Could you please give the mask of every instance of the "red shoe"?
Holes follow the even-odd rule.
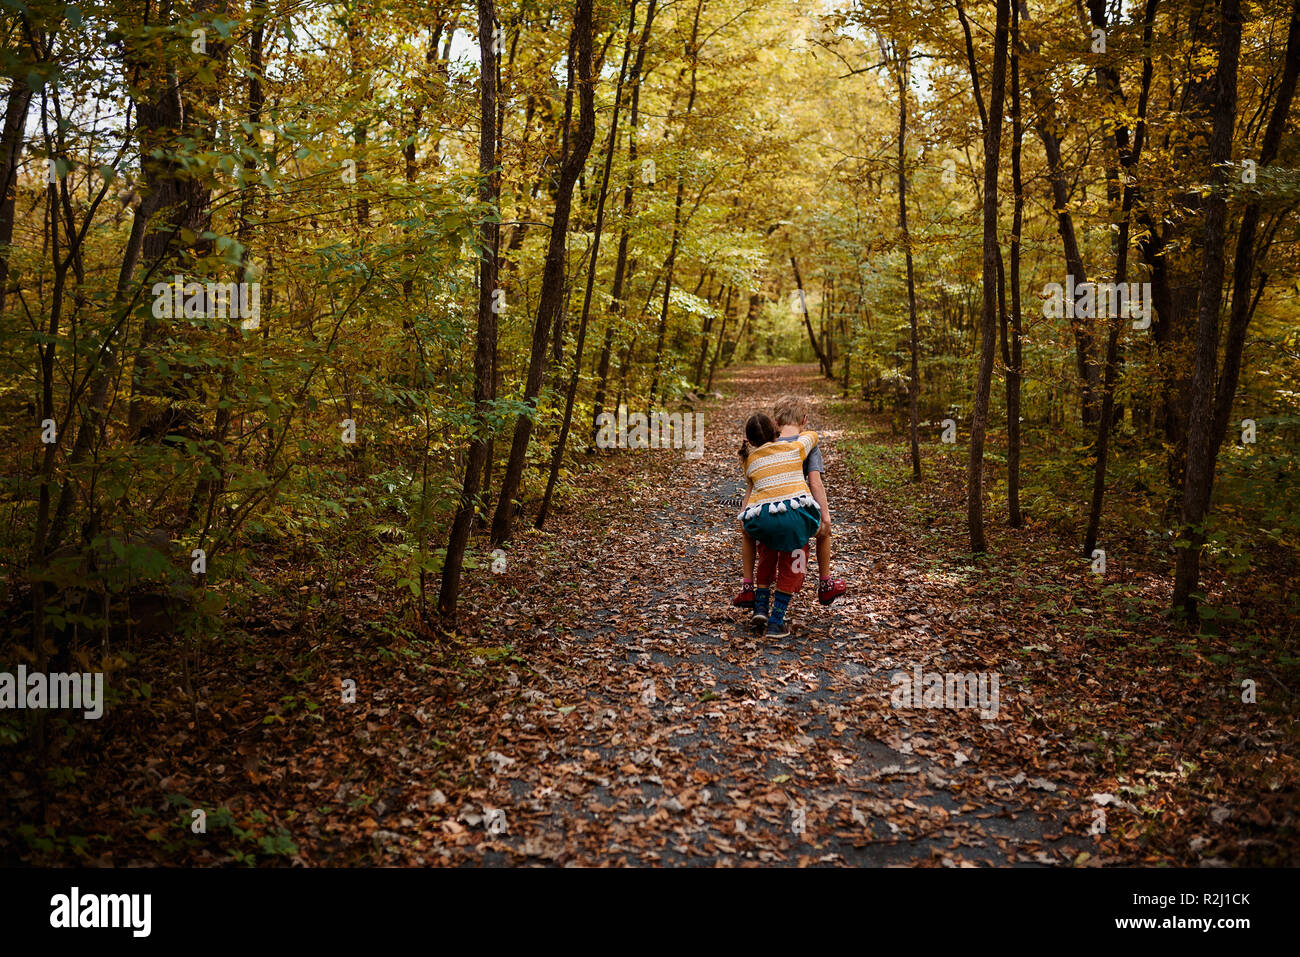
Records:
[[[829,605],[837,598],[846,592],[847,586],[842,580],[833,579],[820,581],[818,591],[818,600],[821,605]]]
[[[740,593],[737,594],[733,600],[733,605],[737,607],[746,608],[752,608],[755,601],[755,593],[752,585],[745,585]]]

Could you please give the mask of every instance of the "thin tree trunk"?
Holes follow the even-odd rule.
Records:
[[[899,222],[905,256],[909,319],[910,371],[908,389],[910,443],[913,481],[922,481],[918,433],[919,364],[918,324],[913,259],[908,222],[905,142],[907,129],[907,117],[908,59],[911,51],[905,46],[897,51],[898,66],[897,85],[899,98],[898,175]]]
[[[827,318],[833,295],[833,289],[830,283],[823,281],[823,293],[819,315],[819,334],[829,373],[833,378],[834,348],[828,334]]]
[[[842,333],[844,338],[843,361],[843,374],[842,391],[845,398],[849,396],[852,349],[851,319],[847,311],[842,317]],[[854,306],[855,315],[859,306]]]
[[[493,306],[493,295],[496,282],[498,225],[493,217],[484,217],[479,228],[482,256],[480,263],[475,354],[474,408],[476,420],[469,439],[462,491],[448,541],[440,585],[439,610],[444,615],[455,616],[465,553],[472,524],[487,452],[488,414],[493,388],[492,362],[496,344],[497,322]],[[493,171],[496,166],[496,56],[491,38],[495,27],[494,0],[477,0],[480,59],[480,103],[479,198],[486,207],[499,203],[499,179]]]
[[[264,24],[267,9],[260,4],[253,7],[254,26],[249,41],[248,102],[247,116],[249,127],[247,138],[249,148],[243,164],[245,175],[236,228],[236,237],[244,248],[236,281],[243,284],[248,279],[248,244],[253,203],[257,188],[253,183],[257,163],[256,141],[261,121],[264,98],[262,87]],[[232,404],[228,400],[235,374],[234,365],[227,355],[227,364],[222,376],[212,432],[207,475],[197,483],[188,511],[186,525],[192,524],[202,509],[210,516],[216,501],[224,489],[225,447],[233,412]],[[232,327],[227,341],[238,342],[241,332]],[[208,530],[205,526],[200,535],[199,547],[205,547]]]
[[[670,298],[673,284],[675,263],[681,237],[681,212],[684,194],[685,180],[684,168],[679,163],[674,210],[674,221],[669,253],[664,267],[665,285],[660,315],[652,381],[650,386],[647,412],[654,410],[662,369],[663,350],[665,341]],[[691,37],[687,52],[691,63],[690,86],[687,105],[682,122],[683,140],[689,134],[688,125],[692,114],[697,92],[698,50],[698,28],[705,0],[699,0],[694,17]]]
[[[365,192],[363,186],[365,176],[368,171],[368,125],[364,115],[357,119],[352,132],[357,154],[355,158],[355,173],[357,181],[356,222],[358,230],[368,229],[370,222],[369,198]],[[346,27],[346,36],[348,44],[350,78],[354,84],[362,87],[362,103],[369,99],[372,83],[372,75],[368,69],[365,74],[365,81],[361,84],[357,84],[357,64],[358,56],[357,45],[362,33],[357,29],[354,19],[349,18]]]
[[[726,330],[731,316],[733,297],[736,291],[734,286],[728,286],[726,299],[723,309],[723,320],[709,366],[709,371],[705,389],[706,393],[712,391],[712,384],[719,356],[725,341]]]
[[[1063,163],[1054,100],[1044,88],[1040,77],[1031,77],[1027,84],[1029,97],[1034,106],[1035,128],[1043,145],[1047,163],[1046,173],[1052,198],[1067,273],[1073,276],[1076,287],[1088,280],[1070,208],[1070,196]],[[1069,319],[1075,343],[1075,363],[1081,389],[1081,423],[1087,427],[1096,421],[1100,383],[1097,366],[1093,359],[1094,345],[1092,335],[1082,317],[1075,316]],[[1029,20],[1027,5],[1023,0],[1015,0],[1020,6],[1020,19]],[[1024,48],[1030,53],[1038,55],[1038,43],[1027,43]]]
[[[629,284],[636,262],[628,263],[629,234],[635,179],[637,172],[637,134],[639,119],[639,95],[644,62],[658,1],[650,0],[636,55],[629,75],[630,101],[628,132],[628,148],[629,162],[627,179],[624,188],[619,240],[605,334],[598,364],[598,384],[594,400],[592,428],[592,441],[594,445],[596,430],[596,422],[603,411],[607,392],[609,368],[617,317],[626,314],[624,287]]]
[[[62,316],[66,278],[70,257],[63,257],[60,241],[61,218],[58,213],[58,195],[62,182],[46,182],[47,211],[44,219],[48,228],[47,243],[53,274],[50,296],[50,312],[47,327],[43,330],[46,342],[39,344],[41,396],[39,419],[58,420],[54,407],[55,353]],[[44,444],[39,475],[38,504],[30,559],[32,567],[40,567],[44,561],[51,520],[51,494],[54,466],[59,449],[58,442]],[[44,587],[33,588],[34,617],[38,647],[43,638]]]
[[[758,291],[749,293],[744,321],[733,345],[728,361],[733,360],[746,334],[761,305],[762,297]]]
[[[15,183],[17,166],[22,153],[24,130],[32,92],[23,78],[15,78],[12,82],[8,96],[0,142],[0,315],[4,310],[6,301],[9,266],[9,249],[13,235],[16,196],[10,193]]]
[[[1258,289],[1253,299],[1250,294],[1250,286],[1261,252],[1254,242],[1261,212],[1259,198],[1254,198],[1244,209],[1233,263],[1234,267],[1229,323],[1224,348],[1224,363],[1216,395],[1213,436],[1216,450],[1224,438],[1239,380],[1246,332],[1259,296]],[[1258,167],[1270,167],[1277,156],[1284,131],[1287,127],[1300,73],[1300,0],[1293,0],[1283,74],[1278,86],[1273,109],[1260,149]]]
[[[819,367],[823,375],[833,380],[833,375],[828,367],[827,360],[820,347],[811,324],[808,312],[802,279],[795,256],[791,255],[790,259],[798,291],[804,324],[813,350],[818,360]]]
[[[1006,370],[1006,393],[1008,444],[1007,466],[1008,470],[1008,526],[1019,529],[1023,523],[1019,500],[1021,440],[1020,416],[1022,371],[1021,256],[1024,199],[1021,162],[1023,130],[1020,103],[1019,30],[1020,0],[1013,0],[1010,59],[1011,76],[1012,150],[1012,174],[1014,198],[1012,232],[1009,255],[1011,309],[1010,314],[1009,347],[1004,359]]]
[[[509,539],[513,531],[514,501],[521,483],[527,450],[533,427],[533,414],[545,371],[549,332],[563,304],[567,236],[573,191],[594,140],[595,125],[592,66],[592,0],[576,0],[572,45],[577,56],[570,56],[572,69],[564,120],[563,155],[533,337],[532,346],[523,399],[530,409],[517,418],[506,468],[502,481],[491,533],[492,543],[497,546]],[[579,101],[579,125],[570,145],[571,105],[575,85]]]
[[[983,263],[983,293],[980,364],[974,399],[968,469],[968,520],[972,552],[980,553],[987,550],[983,521],[983,456],[997,334],[997,276],[1000,253],[997,230],[998,165],[1005,89],[1009,14],[1009,0],[998,0],[994,40],[994,52],[984,150]]]
[[[1140,158],[1145,138],[1145,121],[1153,70],[1151,51],[1154,20],[1159,0],[1147,0],[1144,19],[1144,62],[1134,138],[1130,149],[1127,128],[1121,125],[1114,130],[1116,161],[1108,175],[1112,194],[1119,189],[1120,197],[1117,227],[1115,284],[1121,289],[1127,281],[1130,219],[1135,190],[1131,183],[1134,169]],[[1103,373],[1103,391],[1095,450],[1094,477],[1088,522],[1083,545],[1083,556],[1091,558],[1099,537],[1104,500],[1110,436],[1113,427],[1115,391],[1119,365],[1119,341],[1123,323],[1128,319],[1127,310],[1119,310],[1120,314],[1112,318],[1109,326]],[[1111,70],[1099,70],[1099,76],[1112,103],[1119,104],[1123,99],[1117,72]],[[1094,26],[1104,30],[1108,25],[1105,5],[1090,0]],[[1124,185],[1120,190],[1118,169],[1124,170]]]
[[[708,315],[705,320],[702,328],[700,346],[691,381],[693,387],[699,387],[702,383],[705,363],[708,357],[710,339],[714,320],[714,316]]]
[[[636,0],[631,0],[626,42],[616,88],[610,130],[594,224],[594,231],[572,371],[558,438],[552,457],[546,488],[535,523],[535,528],[542,529],[548,514],[551,500],[569,434],[572,414],[580,376],[587,327],[596,273],[612,164],[616,144],[623,83],[627,72],[635,26]]]
[[[482,481],[478,502],[486,505],[492,498],[492,477],[495,453],[495,430],[489,428],[484,456]],[[498,106],[495,153],[497,166],[503,165],[502,134],[504,122],[504,101],[501,63],[498,58],[496,75]],[[499,344],[495,339],[492,344],[491,359],[492,386],[489,394],[494,398],[501,394],[503,383],[503,372],[501,368]],[[494,234],[493,254],[496,266],[495,287],[502,288],[501,274],[506,265],[501,255],[502,231],[499,225]],[[476,526],[485,529],[488,524],[486,508],[480,508],[476,502]],[[516,32],[511,44],[509,63],[513,66],[520,30]],[[528,137],[528,119],[526,119],[522,136],[521,156]],[[525,116],[532,117],[531,96]],[[444,61],[447,55],[444,51]]]

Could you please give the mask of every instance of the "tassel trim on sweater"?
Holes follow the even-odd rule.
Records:
[[[820,508],[811,493],[804,492],[794,496],[770,502],[751,504],[737,513],[737,518],[743,521],[760,514],[765,505],[771,514],[780,514],[790,509],[806,508],[810,507],[819,513]]]

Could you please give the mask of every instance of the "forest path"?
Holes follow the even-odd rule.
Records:
[[[1021,760],[1034,761],[1032,743],[1006,702],[1016,694],[1014,676],[1002,669],[998,720],[981,721],[976,709],[891,709],[891,676],[919,665],[928,672],[996,672],[961,635],[962,593],[930,569],[920,540],[855,482],[836,444],[844,423],[836,421],[829,385],[810,366],[733,369],[721,383],[727,399],[704,404],[704,459],[688,460],[683,451],[619,452],[650,473],[644,485],[600,486],[621,499],[603,530],[574,531],[555,567],[584,552],[589,570],[563,611],[572,628],[556,628],[550,669],[531,656],[536,672],[507,693],[504,728],[478,770],[489,778],[460,811],[469,827],[489,827],[474,804],[505,809],[507,830],[475,842],[483,862],[742,864],[746,862],[829,865],[1066,863],[1090,843],[1076,833],[1060,842],[1065,792]],[[815,572],[792,603],[793,635],[773,641],[750,631],[747,615],[729,605],[740,577],[735,507],[723,501],[743,486],[736,451],[744,418],[788,390],[809,394],[825,452],[829,501],[834,519],[833,571],[849,582],[849,592],[829,608],[815,603]],[[533,593],[543,621],[546,601]]]

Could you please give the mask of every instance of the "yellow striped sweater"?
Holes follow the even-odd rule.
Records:
[[[763,505],[768,503],[789,502],[793,505],[806,505],[813,502],[811,492],[803,475],[802,464],[819,441],[815,431],[804,431],[796,438],[778,439],[752,450],[745,460],[745,473],[750,489],[747,505],[741,514],[754,514]]]

